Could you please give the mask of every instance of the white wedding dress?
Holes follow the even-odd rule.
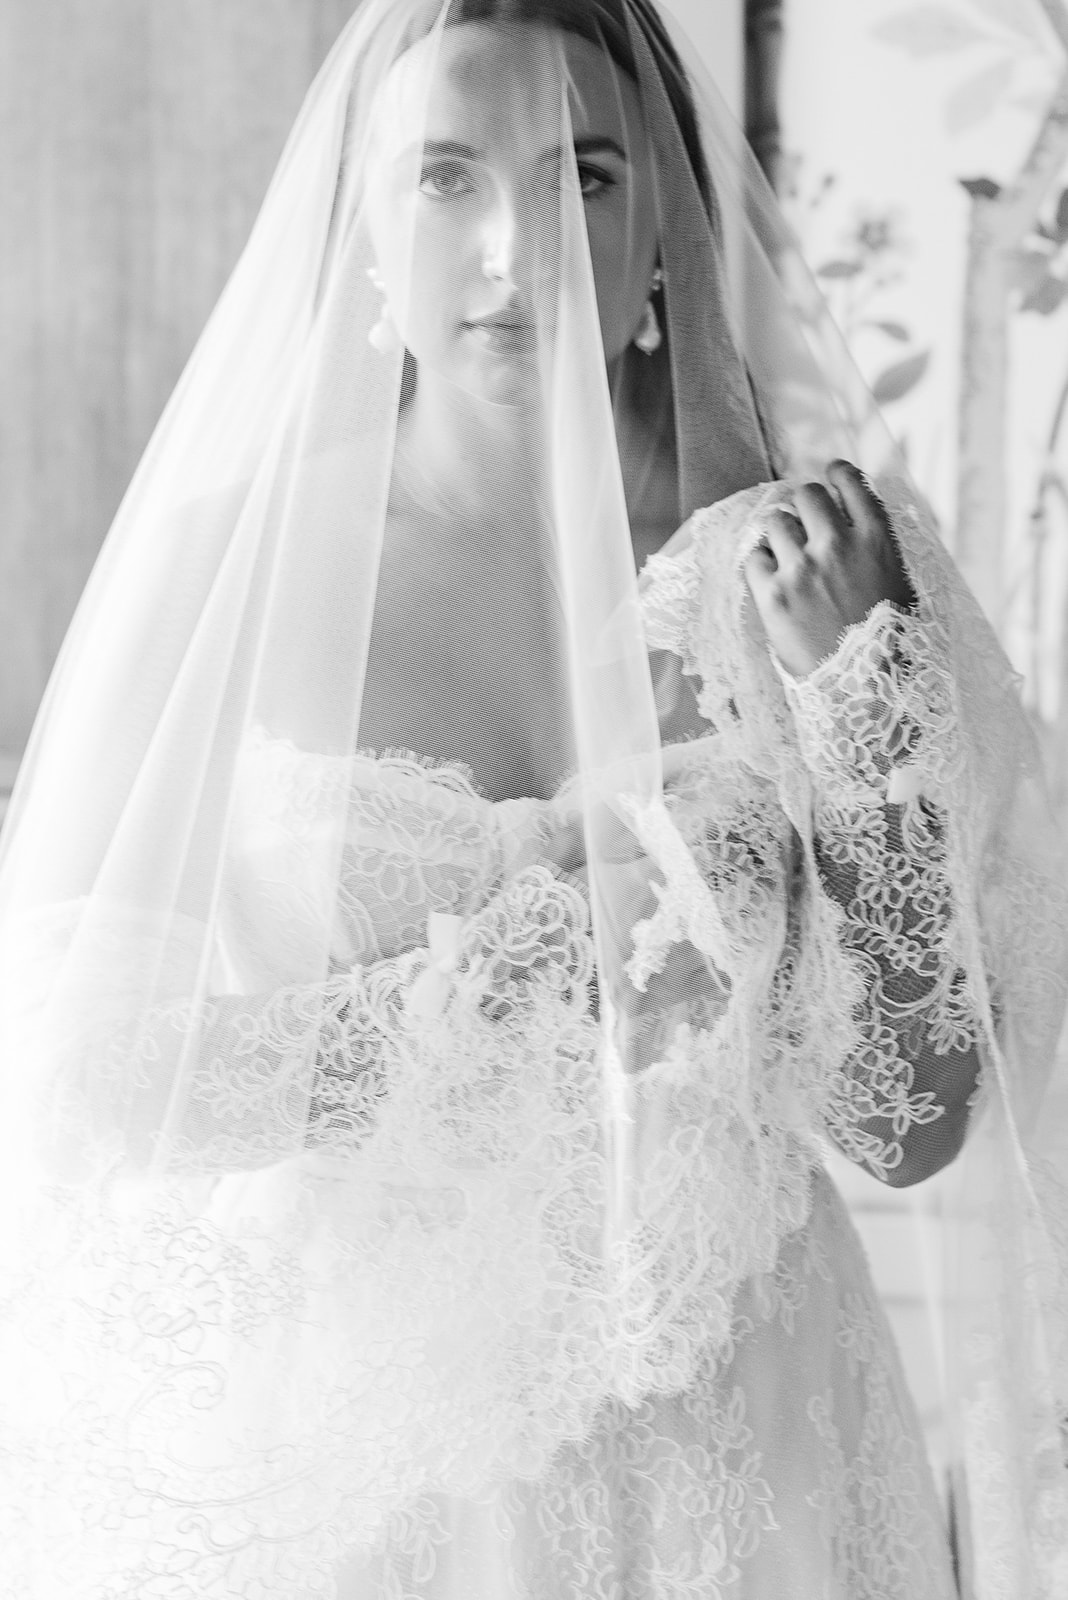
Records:
[[[816,1175],[811,1218],[783,1246],[774,1270],[750,1279],[736,1300],[728,1352],[700,1366],[683,1393],[603,1404],[584,1442],[561,1445],[540,1477],[500,1482],[471,1499],[424,1492],[396,1510],[377,1549],[341,1570],[339,1600],[527,1596],[531,1600],[719,1600],[720,1596],[784,1600],[922,1600],[955,1596],[944,1528],[918,1422],[857,1235],[829,1177]],[[480,795],[462,771],[396,755],[358,763],[351,859],[361,885],[361,958],[382,960],[424,939],[429,913],[456,915],[499,884],[502,862],[527,862],[544,843],[555,805],[533,800],[492,803]],[[253,881],[264,897],[246,909],[282,938],[306,917],[311,885],[295,868],[314,835],[315,796],[331,779],[322,759],[264,737],[250,754],[249,782],[261,810]],[[420,1214],[428,1243],[450,1230],[443,1215],[432,1216],[430,1192],[416,1203],[410,1176],[396,1188],[398,1213]]]
[[[23,1290],[47,1371],[53,1319],[70,1372],[56,1418],[24,1444],[45,1503],[79,1508],[68,1525],[41,1527],[56,1582],[41,1595],[165,1595],[268,1600],[953,1600],[950,1545],[915,1410],[855,1232],[819,1155],[825,1127],[874,1165],[908,1159],[908,1132],[943,1122],[924,1080],[926,1037],[957,1039],[968,1021],[947,872],[940,807],[959,805],[950,658],[926,595],[937,593],[939,552],[917,544],[924,609],[909,617],[880,605],[804,685],[783,684],[765,651],[745,646],[728,502],[696,517],[644,571],[641,613],[661,692],[679,667],[695,671],[712,734],[674,747],[663,801],[633,821],[664,880],[654,915],[633,927],[635,959],[653,971],[687,929],[723,955],[731,986],[657,1011],[648,1066],[625,1078],[614,1072],[594,1003],[595,952],[585,887],[548,863],[549,843],[576,813],[573,783],[549,799],[488,799],[461,766],[408,753],[323,754],[256,725],[240,748],[208,998],[190,1006],[193,982],[176,945],[167,1001],[125,1024],[123,992],[95,991],[89,951],[82,1012],[51,1089],[58,1124],[86,1135],[85,1081],[130,1083],[120,1108],[132,1142],[139,1117],[172,1106],[172,1175],[155,1190],[135,1174],[116,1180],[98,1212],[72,1193]],[[117,912],[100,957],[135,987],[139,961],[160,972],[148,922]],[[984,869],[985,901],[1018,928],[1027,877],[1012,860]],[[801,872],[784,806],[805,793],[826,870]],[[32,971],[45,970],[44,939],[62,951],[77,905],[35,923]],[[860,990],[849,955],[877,950],[886,962],[881,982]],[[171,1087],[193,1041],[187,1122]],[[975,1409],[975,1459],[997,1460]],[[66,1266],[71,1238],[91,1243]]]
[[[1064,1008],[1068,915],[1056,831],[1012,670],[909,490],[737,131],[687,79],[658,3],[488,5],[365,0],[339,38],[299,117],[254,232],[125,499],[57,665],[4,827],[0,873],[0,1596],[20,1600],[951,1600],[949,1537],[890,1336],[826,1163],[830,1147],[896,1186],[919,1181],[963,1151],[940,1228],[950,1289],[930,1306],[941,1350],[961,1590],[972,1600],[1060,1600],[1068,1530],[1062,1423],[1068,1386],[1068,1202],[1059,1183],[1054,1046]],[[745,566],[777,510],[842,454],[874,476],[916,598],[906,613],[884,600],[807,679],[786,679],[757,624]],[[635,543],[689,518],[634,580]],[[887,534],[857,485],[852,539]]]
[[[333,959],[342,984],[354,967],[365,974],[358,1035],[368,1070],[353,1075],[352,1010],[348,1011],[345,1094],[323,1068],[323,1150],[289,1166],[318,1198],[334,1186],[333,1224],[367,1269],[349,1328],[323,1326],[322,1363],[346,1337],[377,1353],[382,1381],[360,1427],[378,1511],[361,1532],[362,1551],[334,1568],[341,1600],[721,1600],[948,1600],[956,1594],[942,1514],[913,1404],[856,1234],[830,1177],[817,1168],[793,1229],[764,1253],[765,1267],[732,1286],[698,1231],[662,1274],[664,1334],[637,1333],[615,1372],[594,1263],[599,1184],[598,1071],[584,994],[593,963],[582,895],[540,858],[570,810],[566,790],[555,800],[487,800],[462,768],[398,752],[348,761],[305,752],[259,730],[246,746],[239,789],[244,862],[229,916],[246,988],[276,991],[270,1014],[219,1021],[248,1031],[250,1062],[282,1061],[304,1025],[294,989],[278,993],[275,975],[301,970],[300,939],[321,929],[332,844],[316,821],[336,815],[336,785],[352,786]],[[443,1043],[432,1068],[452,1083],[428,1080],[411,1042],[389,1055],[388,1032],[417,1010],[428,1039],[457,1033],[456,1015],[474,970],[497,1054],[468,1072]],[[704,1149],[677,1109],[655,1152],[664,1188],[687,1207],[687,1132],[697,1184],[727,1158],[729,1132],[711,1127]],[[648,605],[686,617],[674,585],[691,581],[665,557]],[[279,1183],[278,1169],[219,1182],[218,1205],[241,1208],[250,1188]],[[339,1161],[327,1152],[339,1119],[365,1134],[358,1154]],[[404,1342],[423,1341],[408,1391],[396,1378]],[[553,1005],[539,1013],[530,996],[554,958]],[[239,1112],[231,1046],[216,1094]],[[498,1040],[514,1020],[513,1065],[530,1080],[510,1082]],[[465,929],[478,925],[482,964],[460,954]],[[720,1330],[702,1349],[700,1325]]]

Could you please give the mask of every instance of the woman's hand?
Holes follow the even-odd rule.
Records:
[[[628,1044],[627,1053],[630,1070],[639,1071],[652,1064],[665,1040],[658,1025],[674,1007],[700,998],[725,997],[729,992],[729,981],[718,973],[708,958],[689,941],[681,941],[673,946],[661,971],[651,974],[643,991],[624,981],[617,996]],[[634,923],[654,914],[659,904],[652,885],[661,875],[632,834],[619,823],[617,840],[600,870],[609,879],[618,910],[627,909],[627,921]],[[589,883],[585,840],[581,820],[576,819],[562,826],[544,848],[545,857],[578,881]],[[665,763],[666,773],[670,771],[670,761]]]
[[[826,474],[841,503],[820,483],[807,483],[793,492],[796,515],[784,510],[769,511],[762,520],[765,536],[746,559],[744,570],[757,611],[771,645],[784,668],[794,676],[805,676],[835,651],[847,627],[862,621],[879,601],[890,600],[903,607],[913,606],[916,597],[906,573],[885,509],[858,468],[842,460],[832,462]]]

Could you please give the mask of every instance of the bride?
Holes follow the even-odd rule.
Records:
[[[1068,1560],[1068,1489],[1060,1446],[1066,1316],[1050,1062],[1064,997],[1068,919],[1041,788],[1009,669],[925,521],[803,282],[775,210],[654,0],[365,0],[311,91],[248,247],[124,503],[57,668],[15,797],[0,870],[5,1234],[2,1241],[5,1593],[45,1600],[339,1597],[343,1600],[711,1600],[1054,1595]],[[824,1166],[832,1144],[883,1183],[913,1184],[955,1163],[946,1205],[958,1289],[939,1306],[951,1357],[952,1526],[859,1244]]]

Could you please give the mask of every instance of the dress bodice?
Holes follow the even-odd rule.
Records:
[[[469,916],[501,883],[538,858],[566,812],[563,801],[523,798],[494,801],[481,793],[469,771],[461,763],[435,763],[409,752],[359,753],[349,758],[301,750],[291,741],[255,729],[244,750],[234,837],[231,924],[242,949],[257,949],[265,970],[252,981],[310,979],[322,972],[324,930],[329,930],[329,970],[339,973],[396,955],[425,943],[430,913]]]
[[[233,866],[229,908],[232,942],[245,967],[249,950],[260,951],[259,971],[230,974],[255,987],[313,979],[322,974],[324,928],[329,927],[329,967],[334,973],[381,960],[424,944],[431,912],[467,917],[510,878],[542,857],[552,835],[576,814],[575,798],[566,781],[552,798],[490,799],[462,761],[436,761],[406,749],[344,756],[306,750],[255,725],[242,751],[231,857]],[[639,579],[639,594],[650,641],[650,664],[662,736],[668,741],[693,734],[680,657],[657,636],[659,614],[676,610],[679,590],[690,582],[688,572],[676,573],[673,553],[685,528],[665,546]]]

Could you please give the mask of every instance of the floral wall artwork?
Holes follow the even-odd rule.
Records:
[[[922,489],[939,513],[945,536],[1016,662],[1047,748],[1060,802],[1068,814],[1068,4],[1063,0],[787,0],[783,106],[786,149],[785,199],[809,261]]]

